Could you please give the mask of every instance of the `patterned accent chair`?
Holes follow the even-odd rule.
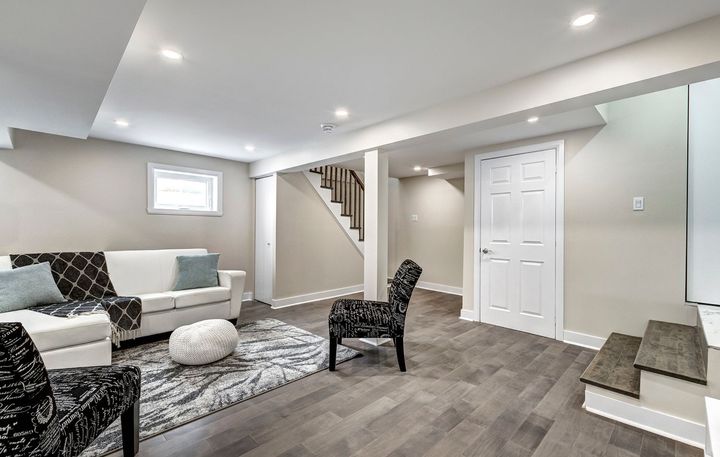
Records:
[[[112,422],[121,417],[124,456],[128,457],[137,454],[139,441],[138,428],[140,385],[140,370],[135,366],[109,366],[67,369],[47,371],[38,350],[20,323],[0,323],[0,456],[27,457],[73,457],[78,455]]]
[[[388,302],[368,301],[364,300],[340,299],[334,302],[329,317],[330,353],[330,371],[335,371],[337,346],[342,343],[342,338],[392,338],[396,347],[398,362],[402,372],[406,371],[403,342],[406,313],[412,293],[422,272],[422,268],[411,260],[407,259],[400,266],[395,275],[390,287]]]

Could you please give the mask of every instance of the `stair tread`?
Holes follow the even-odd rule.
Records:
[[[650,320],[648,324],[634,364],[636,368],[704,385],[707,384],[705,364],[697,327],[680,324]]]
[[[635,398],[639,398],[640,392],[640,370],[634,367],[633,363],[641,342],[641,338],[617,333],[612,333],[590,364],[579,378],[582,382]]]

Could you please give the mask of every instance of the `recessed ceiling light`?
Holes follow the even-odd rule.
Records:
[[[418,165],[417,165],[413,167],[413,170],[417,172],[420,171],[422,171],[422,166]]]
[[[114,122],[114,124],[120,127],[127,127],[129,126],[129,122],[127,120],[123,119],[115,119]]]
[[[171,49],[161,49],[161,54],[165,57],[172,60],[181,60],[183,59],[183,55],[179,52]]]
[[[349,113],[347,109],[343,108],[337,108],[335,111],[335,116],[338,118],[347,118],[349,115]]]
[[[539,121],[539,117],[535,116],[533,116],[529,118],[527,120],[528,123],[535,123]]]
[[[249,152],[251,152],[255,151],[255,146],[252,144],[246,144],[245,146],[245,150]]]
[[[588,25],[593,22],[596,18],[596,14],[594,13],[587,13],[589,14],[584,14],[579,16],[574,19],[571,23],[573,27],[582,27]]]

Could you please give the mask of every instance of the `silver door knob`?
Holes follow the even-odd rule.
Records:
[[[489,254],[491,252],[488,248],[484,248],[481,250],[482,254]]]

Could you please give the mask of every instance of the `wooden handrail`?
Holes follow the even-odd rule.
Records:
[[[349,170],[352,176],[360,186],[363,191],[364,191],[364,184],[357,174],[354,170]]]

